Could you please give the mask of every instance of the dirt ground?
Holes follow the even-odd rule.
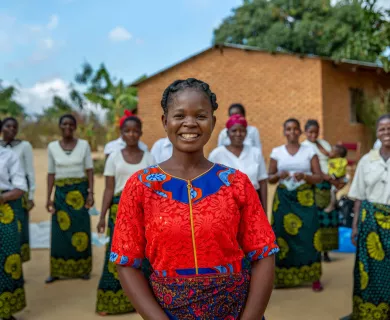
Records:
[[[103,265],[104,248],[93,247],[93,269],[91,281],[77,280],[60,281],[50,285],[43,284],[49,270],[49,250],[32,250],[32,261],[23,265],[26,282],[27,308],[17,315],[19,320],[82,320],[102,319],[95,312],[95,307],[97,287]],[[352,274],[354,256],[349,254],[334,254],[330,255],[334,260],[331,264],[323,264],[323,283],[325,290],[320,293],[313,293],[310,288],[274,290],[266,315],[268,320],[335,320],[350,313],[352,306],[351,300],[352,286]],[[37,185],[36,198],[36,206],[31,213],[31,221],[36,222],[48,220],[49,216],[45,209],[46,193],[46,172],[47,167],[46,150],[34,150]],[[95,198],[98,210],[100,208],[104,184],[103,178],[95,177]],[[135,320],[142,318],[134,313],[121,316],[108,316],[108,318]],[[95,228],[97,221],[96,217],[93,217],[92,227]]]

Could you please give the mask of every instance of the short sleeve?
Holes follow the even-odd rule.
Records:
[[[104,173],[103,175],[106,176],[115,176],[115,153],[111,153],[108,157],[105,164]]]
[[[119,204],[112,244],[110,256],[110,261],[116,264],[136,268],[140,268],[143,260],[145,257],[145,248],[146,244],[145,233],[144,219],[142,203],[143,191],[144,186],[138,181],[137,172],[128,180],[122,193]]]
[[[85,149],[86,149],[84,157],[84,165],[86,170],[91,169],[93,169],[93,162],[91,153],[91,149],[87,141],[86,143],[85,141],[86,145]]]
[[[273,148],[271,154],[270,153],[270,158],[275,160],[276,161],[280,160],[279,159],[279,149],[277,148]]]
[[[257,159],[258,167],[257,180],[260,181],[267,179],[268,179],[268,175],[267,173],[265,161],[263,156],[261,152],[257,152],[256,161]]]
[[[138,143],[139,148],[143,151],[146,152],[148,151],[148,147],[144,142],[140,141]]]
[[[48,173],[51,174],[55,174],[56,170],[55,169],[55,162],[53,154],[51,148],[51,147],[49,144],[48,151]]]
[[[33,200],[34,198],[34,193],[36,188],[35,181],[34,161],[33,160],[33,150],[31,145],[29,142],[25,141],[24,154],[24,160],[25,162],[24,167],[26,171],[26,175],[28,179],[29,195],[29,200]]]
[[[348,195],[349,198],[360,200],[366,200],[364,176],[364,172],[363,167],[364,169],[364,157],[359,163],[356,170]]]
[[[228,137],[227,134],[227,130],[225,127],[220,133],[218,137],[218,147],[221,146],[225,145],[225,141]]]
[[[25,174],[21,165],[21,163],[18,157],[15,153],[12,152],[12,153],[9,160],[9,171],[10,181],[13,187],[20,190],[27,191],[27,186],[25,176]]]
[[[208,160],[211,162],[216,163],[217,161],[217,149],[214,149],[209,155]]]
[[[241,219],[237,239],[246,256],[252,261],[259,260],[275,254],[280,251],[276,243],[276,237],[269,223],[265,212],[262,207],[257,193],[252,184],[247,176],[240,172],[237,173],[233,186],[236,190],[236,198],[240,209]]]
[[[260,138],[259,130],[255,127],[253,127],[254,129],[252,135],[252,136],[254,143],[254,147],[256,147],[260,149],[261,150],[262,150],[262,146]]]

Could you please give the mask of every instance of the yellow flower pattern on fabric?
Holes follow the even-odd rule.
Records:
[[[66,194],[65,201],[68,205],[72,207],[76,210],[80,210],[84,205],[85,204],[83,196],[81,192],[77,190],[73,191],[71,191]]]
[[[14,314],[22,310],[26,305],[25,292],[23,288],[19,288],[12,292],[7,292],[7,291],[0,294],[0,318],[5,319],[9,318]]]
[[[29,261],[30,259],[30,249],[29,244],[26,243],[21,246],[21,256],[22,262]]]
[[[313,190],[309,189],[310,190],[306,190],[298,191],[297,195],[298,201],[302,206],[306,206],[309,207],[314,205],[314,194]]]
[[[289,247],[288,244],[283,238],[279,237],[277,239],[277,243],[279,247],[280,251],[278,255],[279,259],[281,260],[285,259],[289,251]]]
[[[18,254],[10,254],[12,255],[8,256],[5,262],[4,269],[6,273],[11,275],[12,279],[16,280],[20,279],[22,275],[22,271],[21,256]]]
[[[111,204],[110,211],[110,216],[115,224],[116,221],[116,219],[118,208],[118,204],[113,204],[112,206]]]
[[[364,265],[360,260],[359,262],[360,280],[361,290],[365,290],[366,289],[368,285],[369,279],[368,273],[364,270]]]
[[[322,271],[321,267],[321,263],[314,263],[309,266],[303,266],[299,268],[294,267],[290,268],[283,268],[275,267],[275,285],[288,286],[286,287],[297,286],[303,283],[313,282],[320,279]]]
[[[313,239],[314,248],[317,250],[315,251],[321,252],[325,250],[323,250],[322,237],[322,230],[320,229],[318,230],[317,230],[314,236],[314,241]]]
[[[371,258],[376,260],[381,261],[385,258],[385,253],[383,249],[382,243],[381,243],[379,235],[375,232],[371,232],[367,237],[367,241],[366,239],[368,253]]]
[[[20,220],[17,221],[18,232],[21,233],[22,231],[22,224]]]
[[[283,219],[283,221],[284,227],[287,233],[291,235],[297,235],[299,231],[299,230],[302,226],[302,220],[296,215],[292,213],[288,213],[290,214],[285,215]]]
[[[279,197],[277,192],[276,191],[273,204],[273,208],[272,211],[275,212],[278,210],[280,202]]]
[[[381,303],[377,306],[372,303],[367,302],[363,302],[361,298],[357,296],[353,296],[353,313],[351,319],[378,320],[388,320],[388,316],[390,311],[390,305],[384,302]]]
[[[72,260],[74,259],[65,260],[61,258],[58,259],[51,257],[50,264],[50,273],[53,277],[55,276],[62,277],[60,276],[73,278],[78,277],[85,275],[90,274],[92,269],[92,257],[88,257],[87,259]]]
[[[378,225],[384,229],[389,230],[390,228],[390,214],[389,216],[384,214],[380,212],[375,212],[374,216],[378,224]]]
[[[316,189],[315,192],[315,202],[317,206],[318,207],[322,209],[327,207],[329,204],[331,199],[330,198],[330,191],[326,189]]]
[[[106,312],[109,314],[114,314],[125,313],[129,312],[134,311],[134,307],[131,304],[127,297],[124,293],[122,289],[117,291],[116,293],[110,290],[105,292],[99,288],[97,296],[97,306],[96,308],[97,312]]]
[[[66,231],[70,228],[71,224],[71,220],[69,216],[66,211],[60,210],[57,213],[57,221],[62,231]]]
[[[115,279],[119,280],[119,278],[117,270],[115,263],[114,263],[110,261],[108,263],[108,270],[115,278]]]
[[[0,204],[0,223],[5,224],[10,224],[14,219],[15,215],[13,210],[9,204],[5,203],[6,204]]]
[[[367,214],[367,210],[365,209],[363,209],[361,213],[362,217],[361,215],[361,221],[364,222],[366,218]]]
[[[86,232],[77,232],[73,234],[72,237],[71,241],[73,246],[75,247],[78,252],[82,252],[86,250],[88,248],[89,244],[89,238]]]

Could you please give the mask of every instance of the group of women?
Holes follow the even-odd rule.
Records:
[[[96,312],[102,315],[125,313],[136,310],[145,319],[262,319],[273,288],[291,287],[311,283],[313,291],[321,291],[321,252],[325,261],[330,261],[327,252],[338,247],[337,212],[325,210],[329,203],[331,186],[342,187],[343,183],[329,176],[327,163],[331,146],[319,137],[319,123],[311,119],[305,126],[306,142],[300,143],[301,129],[299,121],[293,118],[286,120],[283,126],[286,143],[272,150],[268,172],[265,166],[258,130],[248,125],[243,106],[236,103],[229,108],[229,119],[219,138],[219,145],[206,159],[203,148],[211,137],[216,121],[214,113],[218,106],[215,95],[206,83],[196,79],[177,80],[164,91],[161,103],[163,111],[162,124],[170,141],[163,143],[171,153],[167,160],[157,164],[152,154],[140,146],[142,123],[136,115],[125,115],[120,121],[122,147],[109,153],[104,172],[106,182],[100,218],[97,228],[99,233],[106,232],[109,239],[106,250],[103,272],[98,286]],[[353,238],[357,245],[352,319],[390,319],[390,279],[387,271],[390,265],[390,114],[378,119],[377,133],[381,148],[371,152],[360,161],[349,195],[356,200]],[[92,269],[90,217],[88,211],[94,204],[93,164],[88,143],[73,136],[78,125],[73,115],[64,115],[59,122],[63,139],[49,144],[47,209],[52,215],[50,274],[45,282],[52,283],[61,278],[80,278],[88,281]],[[4,119],[0,149],[0,240],[7,245],[0,248],[0,319],[10,319],[25,306],[21,261],[30,256],[23,246],[28,238],[23,231],[28,220],[28,209],[33,206],[34,177],[32,169],[31,145],[16,140],[17,120]],[[278,185],[272,206],[271,226],[262,207],[267,208],[267,182]]]

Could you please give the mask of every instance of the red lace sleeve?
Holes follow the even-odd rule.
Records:
[[[112,242],[110,257],[110,261],[120,265],[141,268],[142,261],[145,256],[145,249],[146,243],[144,222],[142,204],[143,186],[138,180],[138,175],[134,174],[127,182],[121,196],[119,205]]]
[[[246,175],[240,172],[238,172],[233,184],[236,190],[236,195],[240,208],[241,218],[238,235],[238,241],[246,256],[252,261],[259,260],[277,253],[279,249],[276,243],[276,237],[268,221],[266,214],[263,209],[257,193],[249,179]]]

